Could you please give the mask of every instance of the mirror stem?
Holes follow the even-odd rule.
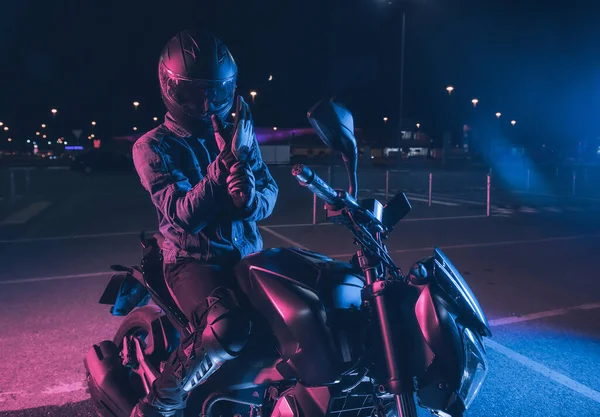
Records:
[[[348,182],[349,186],[348,190],[348,194],[357,199],[357,158],[350,159],[342,156],[347,172],[348,176]]]

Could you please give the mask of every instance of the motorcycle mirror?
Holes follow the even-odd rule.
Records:
[[[357,179],[356,175],[358,155],[357,143],[354,133],[354,126],[352,113],[347,108],[336,102],[332,99],[322,99],[308,111],[307,115],[309,122],[323,142],[331,149],[342,154],[342,157],[348,174],[349,182],[349,186],[348,193],[356,198],[357,194]]]
[[[391,229],[403,218],[413,209],[407,197],[404,192],[400,192],[389,201],[386,204],[383,208],[383,212],[382,223],[387,227]]]

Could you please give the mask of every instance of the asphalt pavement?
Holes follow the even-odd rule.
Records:
[[[388,173],[388,196],[405,189],[414,209],[398,226],[387,243],[391,254],[405,269],[438,246],[449,256],[476,294],[492,325],[493,336],[488,343],[490,374],[467,416],[546,417],[600,416],[600,278],[596,257],[600,249],[599,201],[593,197],[527,190],[525,186],[509,190],[497,188],[491,192],[491,217],[486,217],[486,175],[472,173],[450,178],[438,173],[429,207],[428,173]],[[139,231],[157,229],[154,209],[134,174],[83,176],[67,171],[53,170],[32,175],[29,192],[0,214],[0,366],[0,416],[95,416],[84,382],[83,357],[92,344],[111,337],[122,319],[109,314],[108,307],[97,302],[110,276],[108,266],[115,263],[138,264],[141,252],[138,240]],[[321,203],[317,203],[316,224],[313,224],[313,198],[309,191],[301,188],[289,174],[289,167],[272,167],[281,191],[274,214],[260,224],[265,247],[303,246],[346,261],[356,251],[350,232],[326,222]],[[361,197],[385,200],[386,184],[384,170],[360,173]],[[341,169],[332,173],[334,186],[346,184]],[[327,168],[318,168],[324,179],[330,178]]]

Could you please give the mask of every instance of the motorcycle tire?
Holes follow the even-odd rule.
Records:
[[[136,309],[126,316],[115,334],[113,341],[119,351],[122,351],[124,338],[127,336],[133,336],[139,338],[144,344],[144,353],[146,358],[154,368],[161,372],[161,363],[167,360],[172,351],[179,345],[179,334],[167,318],[163,311],[157,306],[153,305],[147,305]],[[130,381],[134,389],[138,394],[140,398],[145,395],[142,383],[137,374],[130,372]]]

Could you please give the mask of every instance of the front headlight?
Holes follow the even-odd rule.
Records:
[[[467,328],[463,329],[462,336],[465,356],[463,373],[460,387],[458,393],[464,403],[465,409],[469,407],[479,391],[487,374],[488,369],[485,350],[479,338],[473,334],[473,332]]]

